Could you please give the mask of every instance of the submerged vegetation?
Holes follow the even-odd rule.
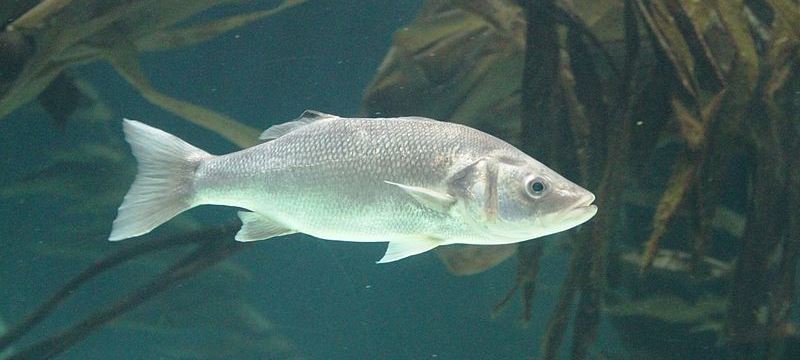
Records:
[[[458,1],[430,0],[412,25],[399,33],[366,97],[363,113],[395,115],[410,113],[467,123],[508,139],[597,194],[598,216],[574,235],[570,265],[542,342],[542,358],[557,359],[571,320],[573,360],[588,358],[603,315],[616,322],[633,317],[663,330],[642,337],[639,327],[617,326],[623,337],[639,337],[631,352],[669,358],[727,353],[732,358],[792,358],[798,355],[796,326],[798,249],[800,238],[800,105],[800,5],[794,0],[735,1],[629,0],[589,1]],[[535,290],[541,244],[524,242],[517,251],[519,262],[514,289],[522,289],[525,322],[531,319],[529,307]],[[702,339],[696,332],[711,332],[719,341],[675,351],[674,344]],[[656,276],[661,272],[682,273],[687,276]],[[725,286],[707,286],[713,277]],[[722,273],[717,264],[732,268]]]
[[[473,275],[517,255],[517,272],[509,275],[513,285],[493,310],[496,316],[520,291],[524,322],[548,320],[538,356],[553,360],[568,352],[573,359],[590,359],[602,319],[608,318],[632,353],[655,359],[694,356],[788,359],[798,356],[797,277],[800,254],[800,114],[800,6],[796,0],[700,1],[676,0],[427,0],[415,22],[397,32],[392,47],[365,94],[362,114],[387,116],[418,115],[468,124],[502,137],[597,194],[600,211],[594,220],[571,235],[569,265],[553,309],[533,314],[531,309],[546,240],[499,247],[454,246],[436,250],[451,273]],[[133,176],[120,140],[110,132],[109,113],[91,87],[69,71],[72,65],[105,60],[148,101],[243,147],[255,143],[257,131],[223,114],[166,95],[151,86],[137,60],[140,53],[193,45],[303,2],[286,0],[273,8],[190,25],[183,21],[205,10],[231,1],[102,1],[88,0],[0,1],[0,18],[10,25],[0,33],[0,120],[30,101],[38,101],[59,125],[77,113],[92,138],[68,151],[54,153],[49,162],[17,184],[0,186],[0,199],[45,195],[77,199],[65,216],[102,218],[122,197],[120,185]],[[236,226],[200,230],[190,223],[181,235],[153,239],[105,256],[87,243],[76,243],[74,253],[37,247],[42,254],[90,257],[94,263],[44,303],[0,336],[0,353],[11,358],[49,358],[61,353],[110,321],[132,312],[112,325],[166,334],[189,327],[225,327],[224,336],[202,347],[164,349],[164,353],[186,358],[297,358],[296,351],[254,307],[224,308],[247,278],[247,271],[223,260],[246,245],[229,241]],[[150,280],[65,330],[22,348],[14,345],[84,283],[119,265],[161,268]],[[186,304],[191,297],[178,291],[158,295],[204,270],[220,273],[225,282],[204,275],[191,281],[212,281],[225,301],[210,296],[202,314]],[[81,238],[100,232],[85,220],[64,230],[64,237]],[[168,319],[146,307],[173,308]],[[238,349],[241,353],[221,353],[221,349]],[[571,349],[562,345],[569,337]]]
[[[138,62],[139,53],[194,45],[304,2],[300,0],[287,0],[273,8],[190,25],[175,25],[212,7],[233,2],[224,0],[184,1],[0,1],[0,17],[7,26],[0,34],[0,121],[27,102],[37,101],[60,128],[70,119],[81,119],[71,124],[86,134],[80,143],[69,149],[54,151],[38,170],[23,177],[17,182],[0,186],[0,198],[10,202],[33,196],[49,196],[54,200],[68,200],[61,217],[67,225],[58,231],[64,238],[71,239],[67,250],[42,244],[34,245],[34,251],[44,255],[90,261],[91,265],[67,283],[43,303],[16,323],[4,326],[0,332],[0,359],[35,359],[52,358],[63,353],[102,326],[120,327],[158,334],[168,338],[187,332],[208,332],[201,347],[178,341],[157,349],[162,355],[177,358],[229,359],[237,358],[299,359],[298,351],[262,314],[240,297],[250,278],[249,272],[238,265],[223,261],[245,245],[231,241],[239,225],[197,230],[198,226],[184,222],[182,235],[161,237],[107,254],[96,234],[108,231],[102,223],[110,221],[108,210],[116,207],[134,170],[126,161],[124,144],[111,129],[112,111],[101,101],[95,89],[72,72],[69,67],[94,61],[106,61],[149,102],[213,132],[242,148],[256,143],[258,131],[224,115],[161,93],[150,85]],[[56,311],[61,304],[88,282],[107,272],[124,266],[140,268],[142,273],[152,278],[63,330],[23,346],[13,346]],[[204,297],[204,306],[195,306],[196,297],[192,294],[205,287],[215,288],[214,293]],[[170,314],[163,314],[161,309],[171,309]],[[169,290],[169,296],[159,296]]]
[[[48,1],[3,1],[0,16],[4,24],[8,24],[0,37],[0,63],[3,69],[0,78],[0,118],[5,117],[20,106],[36,99],[57,118],[66,117],[62,113],[75,105],[73,100],[80,96],[79,90],[70,84],[69,75],[63,72],[72,66],[101,60],[110,62],[121,76],[140,92],[149,102],[205,128],[242,147],[255,144],[255,130],[224,115],[161,93],[152,87],[140,68],[138,58],[140,53],[166,50],[194,45],[226,32],[270,16],[285,9],[301,4],[306,0],[286,0],[271,9],[236,15],[204,23],[181,26],[177,24],[212,7],[235,2],[231,0],[205,0],[188,2],[176,0],[159,1],[145,0],[140,1],[52,0]]]

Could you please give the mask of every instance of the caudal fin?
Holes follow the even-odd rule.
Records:
[[[113,223],[109,240],[116,241],[144,234],[182,212],[194,206],[192,202],[193,192],[192,184],[196,169],[202,161],[211,157],[211,155],[189,144],[175,136],[137,121],[123,119],[123,129],[127,142],[131,145],[132,151],[138,162],[138,172],[134,181],[119,208],[117,217]]]

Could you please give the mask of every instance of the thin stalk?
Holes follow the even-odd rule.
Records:
[[[97,261],[68,282],[57,291],[47,300],[26,316],[0,337],[0,351],[4,350],[24,336],[34,327],[45,319],[55,310],[57,306],[68,298],[81,286],[90,280],[118,266],[145,255],[179,246],[197,243],[209,238],[209,235],[220,232],[225,233],[226,231],[204,229],[176,236],[163,237],[128,247]]]
[[[49,359],[62,353],[85,338],[98,328],[133,309],[157,295],[169,289],[176,284],[218,263],[245,246],[244,244],[238,242],[221,240],[220,237],[230,235],[226,229],[216,231],[220,236],[206,237],[198,248],[145,285],[125,296],[113,305],[92,314],[72,327],[17,352],[8,357],[9,360],[30,359]]]

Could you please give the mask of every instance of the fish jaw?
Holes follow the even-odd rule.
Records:
[[[596,215],[598,209],[596,205],[593,203],[595,199],[595,195],[587,191],[586,194],[582,196],[574,206],[565,210],[565,214],[562,215],[564,219],[563,222],[570,223],[575,223],[571,227],[579,225],[589,220]]]
[[[535,222],[538,226],[533,238],[541,237],[568,230],[586,222],[595,216],[598,210],[597,206],[593,203],[595,199],[595,195],[585,190],[581,189],[583,193],[573,205],[566,208],[564,210],[540,217]]]

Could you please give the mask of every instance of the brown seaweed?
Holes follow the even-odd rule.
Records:
[[[589,358],[603,315],[616,322],[635,317],[662,329],[678,329],[683,336],[712,332],[716,339],[703,345],[735,355],[783,359],[788,343],[796,340],[797,270],[800,257],[800,151],[800,127],[797,116],[800,88],[800,8],[794,0],[718,1],[652,0],[592,1],[428,0],[414,23],[396,33],[394,44],[365,95],[362,114],[403,115],[409,113],[470,124],[509,140],[595,192],[600,211],[594,220],[571,234],[569,265],[541,342],[541,358],[557,359],[571,324],[571,358]],[[91,1],[43,1],[5,31],[0,43],[14,49],[13,56],[0,59],[15,66],[0,75],[0,117],[40,94],[56,77],[73,64],[102,59],[110,61],[121,75],[149,101],[214,131],[240,146],[252,143],[254,131],[223,115],[160,93],[149,84],[136,59],[139,52],[190,45],[270,14],[270,9],[185,28],[173,27],[178,21],[220,2],[161,2],[167,16],[162,23],[135,24],[129,34],[104,30],[117,21],[136,23],[141,5],[113,1],[97,8],[94,17],[66,10]],[[493,311],[501,309],[522,288],[523,319],[529,319],[543,245],[540,241],[521,244],[510,290]],[[511,254],[507,249],[488,249],[478,262],[471,250],[443,249],[442,259],[455,274],[482,272]],[[112,307],[92,315],[96,319],[17,354],[55,354],[65,349],[56,343],[72,344],[114,314]],[[54,161],[29,179],[43,179],[65,167],[84,167],[86,162]],[[83,149],[97,158],[114,158],[102,146]],[[631,213],[645,213],[649,221],[633,223]],[[67,31],[54,32],[54,19],[62,19]],[[157,290],[170,286],[172,280],[148,285]],[[632,353],[652,353],[655,348],[631,349]],[[27,37],[36,37],[37,48],[32,52]],[[286,0],[277,10],[300,3]],[[632,331],[630,326],[619,326],[618,332]],[[664,286],[679,280],[681,286]],[[735,196],[741,203],[727,203]],[[162,279],[176,279],[165,272]],[[682,276],[660,276],[665,272]]]
[[[226,116],[193,104],[164,95],[152,88],[138,66],[138,54],[147,51],[156,51],[191,45],[208,40],[223,33],[267,17],[286,9],[303,3],[303,0],[286,0],[272,8],[185,27],[174,26],[179,22],[214,6],[226,3],[231,0],[176,1],[135,1],[52,0],[40,2],[13,20],[2,33],[4,38],[29,39],[36,45],[30,53],[24,52],[18,69],[0,79],[0,119],[41,94],[65,70],[72,66],[100,60],[110,61],[125,79],[135,87],[148,101],[213,132],[242,147],[254,144],[257,131]],[[10,52],[0,45],[0,60]],[[148,15],[158,13],[158,17]]]
[[[0,337],[0,349],[5,348],[30,331],[32,327],[40,322],[54,310],[57,305],[70,295],[81,285],[98,275],[134,258],[171,247],[189,244],[199,244],[195,251],[173,265],[149,283],[123,297],[120,301],[87,317],[70,328],[11,354],[10,359],[37,358],[49,358],[61,353],[101,326],[132,309],[156,295],[168,289],[178,282],[218,262],[243,245],[238,243],[218,241],[235,231],[235,227],[220,230],[216,229],[188,233],[175,238],[170,237],[141,244],[130,248],[124,249],[97,262],[66,284],[47,301]]]
[[[615,300],[611,318],[636,309],[637,300],[616,296],[618,272],[635,272],[634,282],[664,281],[648,272],[661,270],[664,252],[682,254],[683,289],[714,299],[714,319],[698,328],[714,329],[718,341],[710,345],[735,353],[781,359],[786,343],[793,338],[791,315],[796,309],[796,275],[798,260],[798,189],[800,128],[796,118],[800,79],[800,7],[792,0],[698,2],[678,0],[472,2],[459,0],[455,8],[443,1],[429,0],[417,20],[405,32],[418,34],[412,48],[397,40],[365,97],[364,112],[415,113],[467,123],[507,138],[558,170],[566,169],[598,195],[599,214],[572,241],[572,258],[542,341],[542,358],[557,359],[570,319],[574,321],[572,359],[588,358],[607,296]],[[438,50],[439,63],[422,64],[420,54],[444,34],[451,39],[474,39],[477,29],[487,29],[498,45],[468,40]],[[711,256],[733,261],[728,291],[697,286],[719,275]],[[509,294],[535,279],[531,266],[541,255],[519,251],[518,273]],[[493,62],[499,69],[514,61],[523,65],[517,82],[505,80],[492,94],[487,89],[506,75],[484,70]],[[614,251],[645,248],[636,266],[620,266]],[[650,224],[623,226],[631,217],[627,210],[652,212]],[[443,63],[451,77],[434,83],[421,79],[442,69]],[[723,199],[744,196],[744,205],[731,205]],[[527,30],[522,48],[516,34],[521,27]],[[651,294],[656,302],[675,295]],[[407,94],[426,94],[410,102]],[[482,94],[480,100],[463,94]],[[618,75],[612,67],[622,63]]]
[[[112,326],[128,325],[140,331],[157,332],[166,335],[180,331],[180,322],[193,322],[193,328],[210,325],[197,321],[197,314],[185,311],[172,314],[176,322],[168,323],[148,318],[145,303],[155,301],[159,306],[176,305],[181,299],[178,292],[165,293],[179,284],[187,291],[197,291],[197,282],[212,279],[226,279],[217,289],[237,285],[242,287],[249,278],[248,272],[225,260],[244,245],[219,239],[232,237],[235,227],[200,229],[187,217],[177,219],[182,235],[164,237],[126,247],[109,255],[100,249],[108,243],[98,242],[97,235],[106,231],[108,212],[117,206],[132,172],[121,140],[113,129],[113,112],[100,101],[96,89],[69,70],[71,66],[91,61],[108,59],[148,101],[211,130],[241,147],[253,144],[258,134],[255,130],[223,115],[161,93],[152,88],[138,64],[139,53],[195,44],[303,2],[288,0],[273,8],[178,28],[175,23],[225,1],[140,1],[136,2],[76,0],[69,1],[15,2],[13,7],[0,6],[0,15],[14,20],[0,35],[0,119],[36,97],[42,104],[57,111],[62,118],[81,118],[71,127],[80,128],[78,139],[74,143],[49,149],[45,161],[16,181],[0,185],[0,197],[5,201],[23,201],[27,197],[51,196],[64,201],[62,228],[51,229],[64,237],[56,250],[52,242],[31,242],[25,249],[43,256],[54,256],[92,263],[16,324],[11,324],[0,336],[0,351],[4,358],[53,358],[123,315],[127,315],[124,322],[114,321]],[[296,351],[287,339],[281,337],[258,311],[235,294],[226,295],[225,301],[241,304],[233,308],[214,296],[208,297],[204,315],[213,309],[225,314],[225,326],[213,324],[219,337],[208,338],[208,344],[217,343],[216,347],[187,349],[180,341],[160,351],[182,357],[229,358],[232,352],[256,358],[297,358]],[[40,339],[24,339],[34,327],[59,310],[58,305],[94,278],[124,265],[140,266],[144,274],[152,274],[152,279],[103,307],[80,318],[64,330],[39,335]],[[60,78],[67,79],[67,92],[53,90]],[[160,11],[161,17],[147,17],[146,10]],[[212,272],[214,276],[197,276],[204,271]],[[152,269],[163,269],[159,274]]]

